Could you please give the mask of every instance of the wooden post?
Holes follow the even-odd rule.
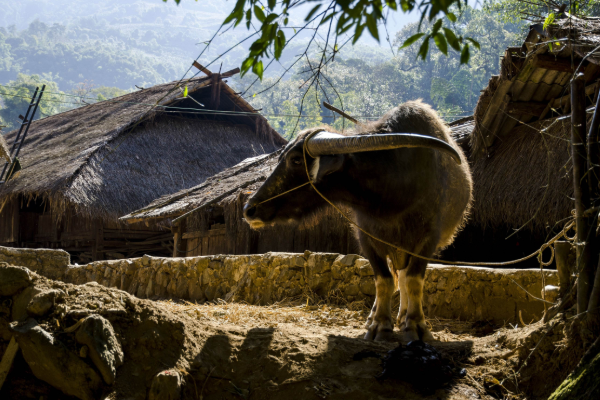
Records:
[[[587,139],[588,177],[589,175],[590,203],[591,207],[597,207],[600,200],[599,186],[600,180],[600,112],[598,108],[598,91],[595,95],[596,106]],[[588,308],[588,312],[594,314],[597,320],[600,315],[600,280],[600,266],[599,261],[595,260],[592,265],[596,267],[594,271],[589,273],[595,275],[594,282],[591,292]],[[599,240],[594,231],[592,235],[593,240],[592,255],[598,258],[598,250],[600,246]],[[597,227],[598,209],[592,213],[592,220],[591,227]],[[598,84],[597,92],[600,88]]]
[[[187,255],[186,250],[187,252],[187,240],[183,239],[183,235],[186,231],[186,220],[184,219],[179,222],[175,227],[174,238],[173,257],[186,257]]]
[[[210,76],[211,80],[211,109],[213,110],[217,110],[220,104],[221,80],[220,75],[215,73]]]
[[[103,222],[100,220],[96,220],[93,225],[94,242],[92,249],[92,261],[104,260],[103,246],[104,242]]]
[[[594,277],[594,267],[592,263],[592,247],[589,242],[593,233],[595,237],[595,229],[591,230],[590,217],[585,215],[585,211],[590,207],[590,195],[586,171],[587,167],[586,134],[585,89],[584,74],[578,73],[571,83],[571,106],[572,110],[571,119],[571,147],[573,167],[573,176],[577,231],[577,266],[578,276],[577,299],[578,313],[586,312]]]
[[[571,249],[571,243],[567,241],[556,241],[554,244],[556,265],[559,279],[560,293],[561,300],[571,289],[571,277],[572,273],[570,265],[568,263],[568,259]]]

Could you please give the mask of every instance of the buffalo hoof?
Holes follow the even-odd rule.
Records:
[[[381,341],[391,341],[393,334],[393,327],[390,321],[383,322],[379,322],[375,321],[368,327],[367,333],[365,335],[364,339],[368,340]]]
[[[425,323],[425,322],[416,323],[411,321],[407,321],[402,329],[403,339],[409,342],[415,340],[430,341],[435,340],[432,334]]]

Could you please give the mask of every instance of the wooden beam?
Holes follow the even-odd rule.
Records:
[[[217,110],[220,104],[221,81],[220,76],[219,74],[212,74],[211,77],[211,109],[213,110]]]
[[[214,74],[209,70],[200,64],[196,61],[194,61],[193,64],[194,68],[195,67],[206,74],[206,75],[210,77]]]
[[[19,348],[19,346],[15,339],[14,334],[11,338],[9,343],[6,349],[0,362],[0,388],[2,388],[4,382],[10,371],[15,357]]]
[[[554,56],[545,54],[537,55],[537,59],[535,65],[536,68],[543,68],[545,69],[563,72],[573,73],[574,69],[571,65],[571,60],[568,58],[558,58]],[[575,68],[578,66],[581,60],[579,59],[574,61]]]
[[[343,117],[358,125],[362,125],[362,123],[348,114],[341,110],[324,101],[323,102],[323,106],[328,109],[339,114]]]
[[[183,239],[190,239],[208,237],[223,235],[227,232],[225,228],[220,228],[222,229],[212,229],[205,231],[201,231],[187,232],[183,233]]]
[[[236,68],[225,72],[221,74],[221,78],[227,78],[237,74],[241,71],[240,70],[239,68]]]
[[[104,240],[103,223],[100,219],[94,222],[94,242],[92,250],[92,261],[104,260],[104,255],[103,251],[104,245]]]
[[[187,239],[183,237],[186,229],[186,220],[184,219],[179,222],[176,226],[174,236],[173,257],[184,257],[188,254],[186,252],[187,250]]]

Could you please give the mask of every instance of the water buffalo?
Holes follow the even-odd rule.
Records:
[[[376,122],[360,126],[352,135],[323,132],[323,129],[310,129],[300,133],[296,139],[288,144],[280,156],[278,164],[266,181],[248,201],[244,208],[245,220],[255,229],[276,223],[297,221],[330,205],[308,184],[289,193],[281,194],[308,181],[303,154],[303,146],[306,139],[308,169],[316,188],[330,201],[351,210],[352,219],[363,229],[378,238],[425,257],[432,257],[439,250],[451,244],[455,235],[464,223],[472,200],[472,182],[469,166],[461,149],[451,137],[449,129],[430,106],[419,101],[411,101],[394,108]],[[433,338],[425,322],[422,305],[423,283],[427,262],[384,244],[355,229],[363,253],[369,260],[373,269],[376,288],[376,298],[367,322],[366,340],[389,340],[393,332],[391,299],[397,282],[401,301],[398,317],[396,322],[408,340]]]

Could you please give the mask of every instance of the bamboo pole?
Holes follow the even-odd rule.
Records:
[[[586,172],[587,166],[586,133],[585,90],[585,82],[583,73],[578,73],[571,82],[571,106],[572,110],[571,119],[571,147],[573,167],[573,176],[577,230],[577,266],[578,276],[577,299],[578,313],[586,312],[594,278],[594,269],[592,263],[592,247],[589,242],[591,224],[590,217],[585,215],[585,211],[590,207],[590,197],[588,181]]]
[[[591,227],[595,228],[597,226],[598,212],[598,205],[600,198],[599,188],[600,178],[600,112],[598,108],[598,96],[595,96],[596,104],[593,117],[587,138],[587,142],[588,170],[591,206],[594,211],[590,213],[593,218]],[[598,319],[600,315],[600,265],[597,260],[598,256],[599,242],[595,230],[592,232],[593,244],[592,254],[597,258],[594,263],[595,269],[593,273],[595,276],[588,306],[588,313],[594,314],[594,318]]]

